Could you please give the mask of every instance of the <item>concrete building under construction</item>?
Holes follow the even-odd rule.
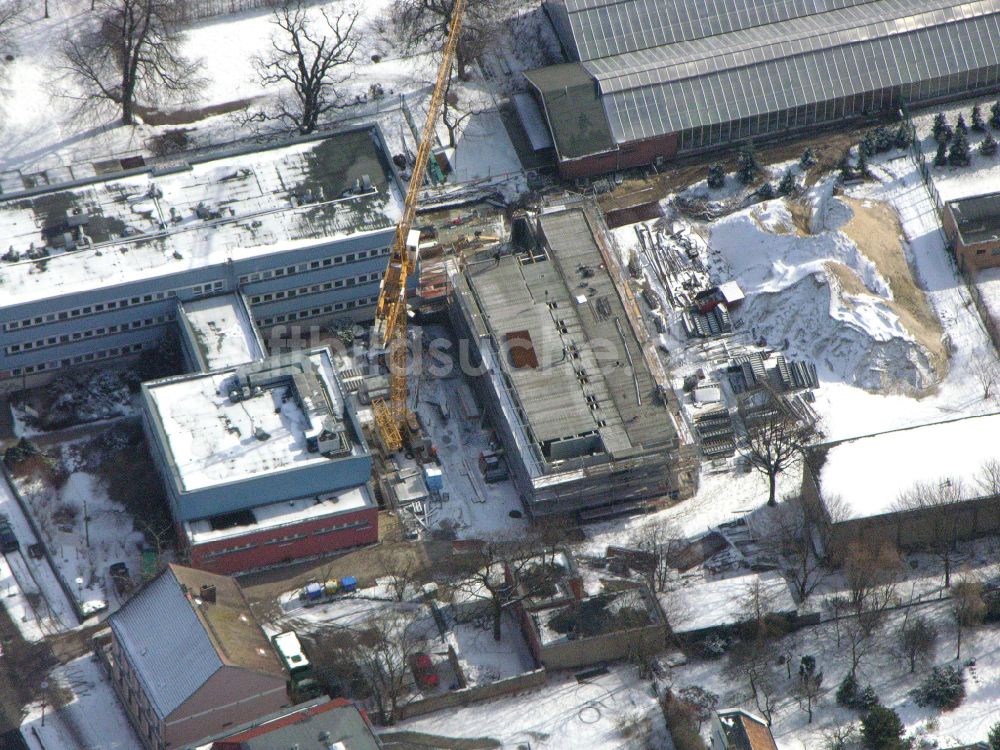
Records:
[[[696,491],[698,479],[697,450],[679,415],[677,402],[625,282],[616,278],[618,266],[612,263],[592,217],[578,207],[543,213],[535,223],[534,248],[472,264],[455,277],[452,316],[460,336],[471,343],[472,359],[479,373],[472,378],[491,421],[503,441],[513,478],[533,516],[578,512],[582,518],[591,518],[666,500],[687,498]]]

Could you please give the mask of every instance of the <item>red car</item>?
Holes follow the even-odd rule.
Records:
[[[427,653],[419,652],[412,655],[410,659],[410,666],[416,681],[420,687],[425,689],[436,688],[439,684],[439,676],[435,673],[433,662]]]

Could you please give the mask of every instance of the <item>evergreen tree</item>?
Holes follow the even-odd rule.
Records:
[[[773,184],[765,181],[757,191],[757,195],[763,200],[770,200],[774,198],[776,193]]]
[[[921,706],[932,706],[945,710],[953,710],[961,704],[966,694],[963,673],[952,665],[941,667],[934,667],[931,672],[918,688],[917,693],[917,704]]]
[[[933,161],[934,166],[939,167],[947,165],[948,161],[947,147],[945,142],[939,142],[937,152]]]
[[[940,143],[949,141],[951,136],[949,126],[944,112],[939,112],[934,119],[932,127],[932,133],[934,140]]]
[[[983,140],[979,146],[979,151],[981,155],[989,157],[994,155],[997,150],[997,142],[993,137],[991,133],[987,132],[987,133]]]
[[[714,164],[709,167],[707,179],[707,184],[710,189],[718,189],[723,187],[725,183],[725,174],[721,165],[718,164]]]
[[[791,169],[786,169],[778,186],[778,194],[785,196],[792,195],[797,189],[797,183],[794,175]]]
[[[807,147],[800,158],[800,166],[803,170],[807,169],[816,164],[817,159],[813,147]]]
[[[890,150],[893,144],[893,138],[888,128],[884,126],[877,126],[874,132],[874,139],[875,151],[878,153],[884,153]]]
[[[961,133],[967,136],[969,131],[968,127],[964,119],[964,116],[960,113],[958,116],[955,128],[955,133]]]
[[[1000,129],[1000,100],[991,105],[990,111],[991,113],[989,120],[990,126],[996,129]]]
[[[971,112],[971,130],[978,132],[985,132],[986,128],[982,115],[980,106],[976,103]]]
[[[849,672],[839,685],[836,694],[836,701],[839,705],[847,707],[853,707],[855,701],[859,691],[859,684],[854,674]]]
[[[908,148],[911,144],[911,137],[909,128],[906,123],[902,123],[896,132],[894,140],[896,148],[901,149]]]
[[[865,747],[871,750],[902,750],[907,746],[902,739],[905,728],[896,711],[883,706],[875,706],[862,720],[862,735]]]
[[[843,153],[837,165],[840,172],[841,181],[846,181],[854,178],[855,174],[850,162],[850,149],[846,149]]]
[[[876,148],[875,139],[872,131],[866,131],[860,141],[858,147],[860,155],[867,157],[876,154]]]
[[[966,135],[962,131],[958,131],[948,152],[947,159],[948,163],[952,166],[968,166],[971,160],[969,145]]]
[[[857,165],[857,170],[861,176],[866,178],[871,176],[871,173],[868,161],[868,156],[865,151],[859,149],[859,155]]]
[[[751,141],[746,144],[739,152],[737,156],[737,176],[741,183],[745,185],[749,185],[756,181],[762,171],[761,167],[758,161]]]
[[[1000,722],[996,722],[991,728],[987,738],[987,743],[990,750],[1000,750]]]

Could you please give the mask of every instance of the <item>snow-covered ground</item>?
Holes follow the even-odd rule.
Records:
[[[544,688],[504,698],[439,712],[399,723],[398,728],[454,737],[490,737],[512,748],[523,744],[541,750],[564,750],[568,748],[586,748],[590,750],[609,750],[634,747],[661,747],[666,740],[662,715],[649,682],[639,679],[634,669],[624,664],[610,667],[609,673],[579,682],[570,674],[551,674]],[[625,724],[633,719],[637,722],[647,722],[649,744],[639,744],[635,736],[625,737]]]
[[[39,478],[19,480],[19,489],[33,513],[37,525],[46,538],[42,540],[67,584],[73,591],[81,610],[87,614],[116,609],[119,601],[108,572],[112,563],[124,562],[134,579],[139,571],[143,535],[134,529],[132,519],[122,507],[110,499],[97,477],[82,470],[79,464],[80,441],[70,441],[59,445],[55,448],[70,473],[66,483],[57,490],[52,490]],[[59,586],[57,602],[66,601]],[[40,560],[36,567],[45,569]],[[22,548],[26,550],[26,542],[22,540]]]
[[[46,559],[32,559],[27,553],[28,546],[37,541],[31,532],[28,523],[7,481],[0,479],[0,513],[9,520],[21,546],[21,552],[6,554],[3,566],[4,584],[6,592],[2,602],[13,620],[27,640],[39,640],[41,636],[63,631],[77,626],[77,622],[72,605],[67,599]],[[38,602],[33,609],[29,606],[26,596],[38,596]]]
[[[84,747],[90,750],[140,750],[142,746],[119,703],[112,686],[96,656],[88,655],[54,669],[47,678],[50,693],[58,687],[71,692],[71,701],[57,711],[38,702],[29,705],[21,726],[22,735],[31,750],[59,750]]]
[[[482,538],[504,532],[508,533],[527,528],[528,522],[523,518],[510,518],[510,511],[523,512],[518,491],[510,479],[492,484],[485,482],[477,462],[480,452],[489,450],[487,430],[464,417],[457,391],[461,389],[468,391],[469,401],[474,401],[469,387],[458,374],[447,378],[423,377],[420,382],[418,412],[424,426],[437,449],[442,468],[444,488],[449,500],[433,507],[430,528],[452,530],[458,538]],[[443,418],[439,404],[445,404],[449,415],[447,419]]]
[[[968,137],[970,146],[971,164],[966,167],[931,167],[935,185],[944,201],[1000,190],[1000,153],[985,157],[979,153],[978,146],[986,134],[970,130]],[[967,126],[971,126],[971,111],[974,104],[979,104],[983,119],[989,121],[991,106],[996,99],[978,99],[951,103],[942,108],[933,108],[916,113],[913,118],[925,157],[930,167],[937,151],[937,145],[932,136],[932,126],[935,115],[939,112],[944,112],[950,125],[954,128],[959,114],[963,116]],[[1000,134],[987,126],[996,139]]]
[[[199,21],[186,28],[182,51],[190,58],[201,61],[201,82],[191,100],[162,106],[165,111],[176,111],[179,124],[120,126],[112,116],[79,117],[73,86],[54,51],[59,40],[90,23],[90,0],[66,0],[50,4],[51,19],[43,19],[36,4],[30,4],[13,36],[16,47],[15,60],[6,65],[7,80],[0,103],[3,113],[0,170],[20,170],[24,174],[139,153],[149,154],[150,139],[171,129],[182,128],[195,147],[249,138],[254,134],[241,121],[244,110],[257,111],[272,103],[282,91],[262,86],[253,59],[268,52],[274,27],[271,14],[265,10],[243,12]],[[325,126],[378,121],[393,153],[415,152],[414,140],[399,109],[402,94],[420,128],[436,71],[436,59],[430,54],[404,55],[376,33],[375,26],[390,0],[373,0],[354,4],[360,12],[355,28],[360,45],[340,91],[351,106],[337,111]],[[505,175],[503,190],[515,194],[524,187],[521,180],[509,181],[521,168],[497,111],[492,92],[486,104],[458,127],[455,180],[464,181]],[[346,5],[339,0],[310,4],[336,13]],[[541,13],[529,15],[532,27],[547,23]],[[494,78],[490,86],[500,91],[503,78]],[[442,126],[438,137],[447,145],[447,133]],[[371,95],[373,86],[381,87],[381,97]]]

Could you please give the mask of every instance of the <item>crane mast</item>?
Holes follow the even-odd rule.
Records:
[[[402,448],[402,428],[407,416],[407,363],[408,365],[406,295],[407,279],[414,268],[418,242],[410,237],[422,182],[427,169],[435,136],[435,124],[442,105],[458,43],[466,0],[455,0],[447,39],[420,139],[411,178],[406,193],[401,217],[396,229],[387,269],[382,280],[375,318],[375,345],[384,347],[389,373],[389,399],[375,399],[372,404],[377,428],[381,442],[387,451],[394,452]]]

